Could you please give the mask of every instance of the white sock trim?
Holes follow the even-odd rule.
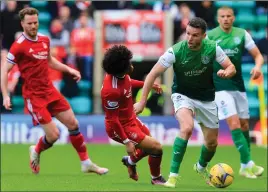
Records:
[[[83,165],[89,165],[93,162],[89,159],[85,159],[87,160],[81,161],[82,166]]]
[[[157,178],[161,176],[161,173],[160,175],[156,177],[151,175],[152,180],[153,179]]]
[[[247,164],[248,169],[249,168],[252,168],[255,164],[251,159]]]
[[[201,166],[199,162],[197,164],[197,168],[199,171],[203,171],[206,167]]]
[[[128,163],[131,165],[135,165],[137,163],[134,163],[131,159],[129,155],[128,157]]]
[[[174,173],[170,172],[169,177],[176,177],[180,174],[177,173]]]

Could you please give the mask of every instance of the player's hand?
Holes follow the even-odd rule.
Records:
[[[79,82],[81,78],[81,76],[80,72],[74,69],[70,68],[69,67],[69,72],[73,77],[73,79],[77,82]]]
[[[222,78],[229,78],[229,76],[226,71],[227,70],[220,69],[217,73],[218,76]]]
[[[261,75],[261,69],[258,67],[256,66],[251,70],[250,75],[251,73],[251,78],[254,80],[259,78]]]
[[[126,148],[126,150],[129,156],[135,156],[136,158],[136,152],[135,145],[130,141],[125,144]]]
[[[157,94],[161,94],[163,91],[161,87],[161,85],[157,84],[153,84],[152,89],[154,89]]]
[[[3,98],[3,107],[4,105],[5,109],[10,110],[12,110],[12,106],[11,103],[10,98],[11,97],[7,96]]]
[[[145,106],[145,103],[142,103],[141,101],[134,104],[134,112],[137,114],[141,113],[143,110]]]

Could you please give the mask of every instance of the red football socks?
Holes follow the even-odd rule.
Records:
[[[158,155],[150,155],[148,159],[148,163],[150,167],[150,171],[152,176],[155,177],[161,176],[160,175],[160,167],[162,158],[162,154]]]
[[[35,148],[36,153],[40,154],[41,152],[46,150],[51,147],[52,147],[52,144],[48,143],[45,137],[46,136],[42,136],[39,140]]]
[[[69,137],[71,142],[73,146],[76,150],[78,154],[81,161],[83,161],[89,159],[87,151],[86,144],[85,144],[83,135],[80,133],[76,135],[70,135]]]

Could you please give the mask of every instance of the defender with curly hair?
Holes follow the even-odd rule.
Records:
[[[106,131],[109,137],[115,141],[123,144],[126,146],[126,150],[129,156],[125,156],[122,158],[122,162],[128,169],[129,177],[137,181],[138,179],[138,175],[136,169],[136,163],[144,157],[149,155],[148,161],[150,168],[152,178],[151,183],[157,185],[162,185],[165,183],[165,179],[161,175],[160,170],[160,166],[162,158],[162,146],[158,141],[151,137],[149,129],[137,118],[133,108],[132,93],[132,87],[142,87],[144,82],[131,79],[129,75],[133,70],[133,65],[131,64],[132,54],[125,46],[120,45],[116,45],[107,50],[104,56],[103,63],[103,68],[107,74],[104,79],[102,89],[101,91],[102,103],[105,114],[105,121]],[[153,89],[160,94],[162,90],[158,84],[154,84]]]

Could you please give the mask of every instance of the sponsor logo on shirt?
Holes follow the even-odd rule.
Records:
[[[44,43],[42,43],[44,48],[47,49],[48,48],[47,44],[43,42]]]
[[[239,53],[239,49],[237,48],[233,49],[223,49],[223,50],[227,56],[233,56],[238,53]]]
[[[32,54],[34,58],[41,60],[43,60],[47,59],[47,56],[38,55],[34,54]]]
[[[207,68],[208,67],[203,67],[202,69],[189,71],[185,72],[184,71],[184,75],[189,77],[194,76],[198,76],[205,72]]]
[[[118,106],[118,102],[116,101],[107,101],[107,105],[112,108],[114,108]]]

